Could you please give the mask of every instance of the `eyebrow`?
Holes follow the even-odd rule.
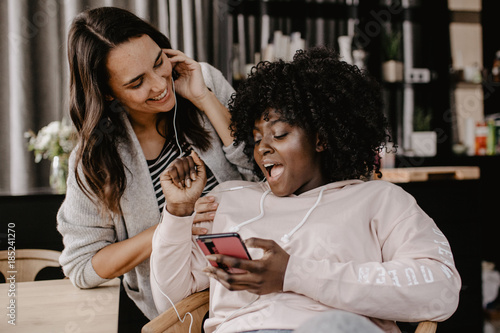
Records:
[[[269,122],[271,126],[271,127],[275,125],[277,123],[282,122],[287,123],[287,122],[280,118],[279,119],[273,120]],[[255,131],[259,131],[260,133],[260,130],[256,127],[254,125],[253,130]]]
[[[142,77],[143,75],[144,77],[144,73],[142,73],[135,77],[130,80],[124,84],[122,85],[125,86],[130,85],[132,83],[136,81]],[[162,52],[164,51],[160,50],[154,62],[154,64],[156,64],[160,58],[162,54]]]

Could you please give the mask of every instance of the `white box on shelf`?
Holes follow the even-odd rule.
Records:
[[[436,155],[437,151],[437,136],[436,132],[432,131],[416,131],[411,134],[411,149],[414,156],[427,157],[431,157]]]

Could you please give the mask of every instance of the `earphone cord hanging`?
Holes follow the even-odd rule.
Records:
[[[314,205],[311,207],[302,220],[290,233],[284,235],[281,240],[285,243],[289,242],[290,239],[296,231],[298,231],[305,223],[309,217],[310,215],[317,206],[321,200],[325,188],[322,188]]]
[[[183,318],[181,319],[180,315],[175,305],[172,301],[161,289],[158,281],[155,274],[154,269],[154,265],[151,265],[151,273],[156,286],[158,287],[158,289],[163,296],[166,297],[171,304],[176,313],[178,318],[181,323],[185,323],[184,322],[188,314],[191,318],[191,321],[189,327],[189,331],[187,332],[191,333],[191,329],[194,321],[192,314],[190,312],[186,312]],[[151,255],[151,261],[153,261],[153,252]]]
[[[172,89],[174,96],[175,106],[174,104],[174,109],[173,124],[175,137],[176,143],[179,149],[180,155],[181,157],[183,152],[183,151],[180,144],[178,139],[178,135],[176,127],[176,123],[177,105],[177,101],[176,97],[175,86],[173,76],[172,78]]]
[[[294,229],[292,229],[290,233],[284,234],[281,239],[284,243],[288,243],[295,232],[296,232],[304,225],[311,214],[318,205],[322,198],[323,193],[326,188],[322,188],[315,203],[308,211],[304,217]],[[260,214],[252,219],[245,221],[237,225],[230,228],[230,232],[239,232],[240,228],[246,225],[254,222],[262,218],[265,214],[264,209],[264,202],[265,198],[271,191],[270,189],[262,194],[260,202]]]
[[[239,225],[235,226],[234,226],[229,230],[232,232],[237,232],[239,231],[241,227],[254,222],[260,219],[264,216],[264,201],[266,197],[271,191],[270,189],[269,189],[265,191],[261,197],[260,204],[260,214],[257,216],[251,219],[241,223]]]

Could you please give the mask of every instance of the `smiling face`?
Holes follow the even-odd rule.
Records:
[[[273,193],[278,196],[287,196],[293,194],[297,195],[323,185],[326,183],[321,170],[321,153],[324,148],[318,139],[309,137],[305,130],[297,126],[293,126],[282,120],[279,114],[272,109],[267,117],[262,116],[255,124],[253,132],[255,144],[254,149],[254,159],[266,177]]]
[[[171,63],[158,45],[147,35],[142,35],[119,45],[110,51],[106,64],[109,75],[109,85],[112,92],[111,98],[116,98],[129,112],[132,118],[137,117],[154,114],[171,110],[175,104],[175,100],[172,88],[172,67]]]

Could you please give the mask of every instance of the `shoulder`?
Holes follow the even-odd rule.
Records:
[[[375,192],[383,192],[388,194],[389,195],[409,195],[406,191],[399,186],[393,183],[387,181],[381,180],[368,180],[370,181],[366,181],[359,183],[359,185],[364,187],[365,188]]]
[[[222,80],[226,81],[221,71],[209,64],[204,62],[200,62],[200,64],[203,76],[206,82],[207,81],[222,81]]]
[[[221,71],[207,63],[201,62],[200,63],[204,80],[207,87],[212,90],[219,100],[227,107],[227,103],[230,97],[234,93],[234,89],[224,76]]]
[[[416,200],[412,195],[396,184],[381,180],[371,180],[356,184],[351,188],[359,190],[360,197],[366,198],[371,202],[378,207],[384,207],[391,206],[393,210],[397,207],[404,209],[417,206]]]

